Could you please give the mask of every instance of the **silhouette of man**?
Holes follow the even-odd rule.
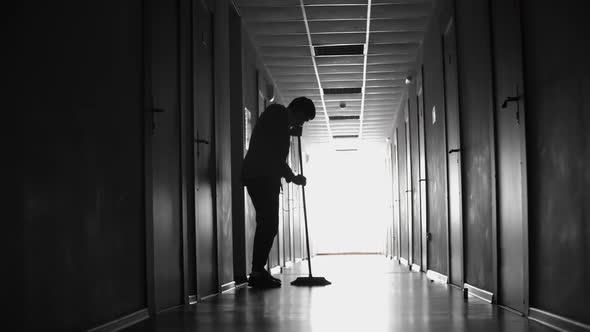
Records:
[[[287,108],[279,104],[272,104],[268,106],[258,120],[252,132],[248,151],[244,159],[241,176],[256,211],[256,227],[254,239],[252,258],[252,270],[248,280],[249,286],[256,288],[272,288],[281,286],[280,279],[274,277],[265,268],[269,253],[278,230],[279,206],[279,195],[282,177],[289,183],[294,183],[298,185],[306,185],[306,178],[302,175],[295,175],[286,161],[290,146],[290,136],[300,136],[302,127],[305,122],[315,118],[315,107],[313,102],[305,97],[299,97],[292,100]]]

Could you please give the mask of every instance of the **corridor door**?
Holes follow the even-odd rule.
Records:
[[[421,268],[423,272],[428,270],[428,228],[427,193],[426,155],[425,119],[424,108],[423,79],[423,69],[421,69],[418,75],[417,96],[418,117],[419,153],[419,189],[420,205],[419,209],[420,213],[420,234],[419,234],[421,241]]]
[[[213,86],[213,42],[212,15],[207,8],[204,8],[202,2],[196,0],[195,27],[195,81],[194,85],[195,105],[194,127],[195,137],[194,151],[195,167],[196,224],[197,246],[197,269],[198,273],[197,288],[197,295],[199,299],[214,294],[218,293],[217,242],[215,203],[215,152],[214,131],[214,114],[213,107],[214,103]]]
[[[397,159],[398,165],[399,205],[400,209],[399,222],[400,258],[400,262],[405,265],[409,265],[410,258],[409,225],[410,215],[408,211],[407,192],[407,186],[408,182],[407,177],[407,145],[406,133],[407,127],[405,123],[396,128],[398,143],[398,154]]]
[[[412,196],[413,191],[412,182],[412,162],[411,151],[412,151],[410,130],[409,115],[410,111],[409,104],[406,108],[406,120],[405,124],[406,144],[406,181],[407,185],[406,189],[407,217],[408,247],[409,252],[408,257],[410,268],[414,262],[413,256],[414,254],[413,242],[414,238],[413,229],[414,228],[413,221],[413,200]]]
[[[393,141],[393,157],[392,157],[394,165],[393,177],[394,179],[394,219],[395,249],[395,256],[397,257],[398,263],[402,256],[401,251],[401,214],[400,191],[400,183],[401,179],[400,170],[398,135],[398,129],[395,127]]]
[[[180,135],[179,83],[178,2],[154,1],[147,2],[147,14],[149,46],[148,76],[150,81],[149,88],[153,110],[151,128],[151,146],[148,151],[151,165],[152,207],[153,229],[147,228],[153,238],[148,240],[148,246],[153,240],[153,262],[150,263],[154,271],[153,288],[153,297],[150,301],[150,311],[157,312],[163,309],[183,304],[182,228],[180,208],[181,204],[180,163]]]
[[[445,102],[447,118],[447,143],[448,157],[447,162],[448,166],[449,228],[449,248],[450,270],[449,280],[451,284],[462,288],[464,283],[463,276],[463,237],[462,214],[461,171],[461,156],[460,123],[458,96],[458,78],[456,46],[456,42],[454,20],[451,19],[443,36],[443,43],[445,98]]]
[[[520,21],[520,0],[496,0],[491,2],[492,6],[495,105],[495,128],[497,191],[498,240],[498,303],[526,314],[528,305],[527,274],[528,268],[526,199],[525,144],[522,54],[521,26]]]

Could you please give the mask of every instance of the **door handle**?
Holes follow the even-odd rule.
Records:
[[[501,105],[501,108],[507,108],[507,104],[510,102],[516,102],[520,100],[522,96],[518,95],[519,96],[510,96],[505,99]]]
[[[449,154],[460,152],[460,149],[452,149],[448,151],[448,155]]]
[[[198,139],[194,139],[194,143],[195,141],[198,145],[199,143],[202,144],[209,144],[209,141],[202,139],[196,138]]]

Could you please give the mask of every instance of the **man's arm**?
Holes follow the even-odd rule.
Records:
[[[283,176],[289,184],[290,183],[292,182],[297,185],[301,185],[305,186],[306,184],[306,179],[303,175],[299,174],[300,175],[294,175],[294,174],[290,168],[287,163],[284,163],[283,170]]]
[[[282,166],[282,170],[281,174],[285,179],[288,183],[292,182],[295,176],[288,164],[285,161]]]

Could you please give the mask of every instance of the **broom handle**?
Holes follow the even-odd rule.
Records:
[[[303,206],[304,214],[305,228],[306,244],[308,260],[308,266],[309,276],[311,279],[312,275],[311,261],[309,244],[308,227],[307,218],[306,205],[305,190],[305,186],[302,186],[302,192]],[[300,174],[303,175],[302,149],[301,144],[301,137],[297,135],[298,139],[299,154],[300,170]]]

